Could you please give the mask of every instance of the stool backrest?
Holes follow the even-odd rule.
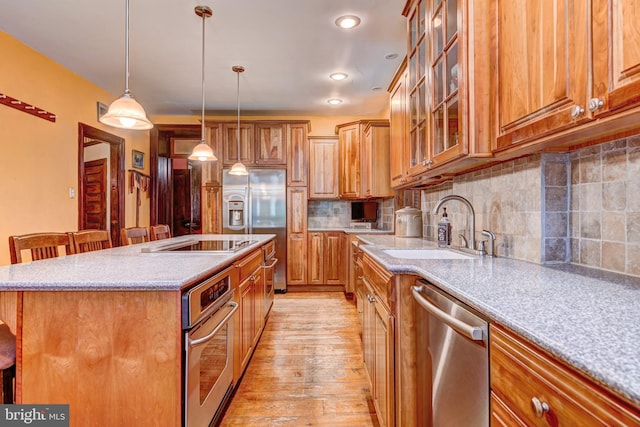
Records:
[[[53,258],[59,256],[59,247],[64,246],[66,255],[74,253],[73,244],[68,233],[52,232],[36,233],[21,235],[9,236],[10,259],[12,264],[23,263],[22,254],[22,250],[30,250],[31,254],[31,261]]]
[[[150,241],[149,234],[149,230],[144,227],[133,227],[129,228],[121,228],[121,244],[124,245],[136,244]]]
[[[88,229],[69,233],[73,240],[74,249],[75,253],[82,253],[111,248],[112,244],[110,234],[107,230]]]
[[[165,224],[160,224],[149,227],[151,240],[159,240],[164,239],[171,238],[171,234],[169,226]]]

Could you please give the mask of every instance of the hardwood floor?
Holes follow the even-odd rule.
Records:
[[[277,295],[265,330],[244,376],[221,421],[221,426],[355,426],[359,427],[378,426],[364,369],[358,320],[354,304],[345,299],[343,292],[290,292]]]

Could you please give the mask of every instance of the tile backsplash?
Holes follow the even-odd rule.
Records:
[[[492,231],[496,235],[495,250],[497,255],[537,262],[541,260],[541,226],[541,188],[542,176],[541,171],[542,155],[534,155],[529,157],[507,162],[474,172],[455,177],[453,181],[423,190],[421,204],[423,213],[424,237],[437,241],[437,223],[443,213],[441,208],[437,217],[432,214],[436,202],[445,195],[452,194],[460,195],[468,200],[474,208],[475,214],[476,239],[486,239],[478,233],[484,229]],[[460,242],[459,234],[463,234],[468,241],[470,234],[470,217],[465,205],[457,201],[449,201],[443,205],[447,210],[452,226],[452,244],[458,246]]]
[[[449,194],[457,194],[469,200],[475,209],[476,221],[476,239],[486,239],[479,234],[482,229],[491,230],[496,236],[496,251],[498,255],[539,263],[572,263],[640,277],[640,135],[594,146],[567,153],[545,153],[514,160],[456,177],[451,181],[422,191],[421,204],[424,220],[424,237],[436,241],[437,219],[431,212],[439,198]],[[445,203],[452,225],[453,244],[459,244],[458,234],[469,237],[469,217],[466,207],[456,200]]]
[[[308,202],[308,228],[346,228],[350,226],[351,220],[351,202],[340,200],[328,200],[326,201],[312,200]],[[378,220],[375,226],[378,229],[393,230],[394,214],[394,198],[387,199],[378,199]]]
[[[573,263],[636,276],[640,276],[640,135],[575,151],[570,154],[570,247],[571,251],[570,260]]]

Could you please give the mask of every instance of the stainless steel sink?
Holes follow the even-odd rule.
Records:
[[[389,249],[383,250],[384,253],[395,258],[402,259],[420,259],[427,260],[431,259],[438,260],[456,259],[465,260],[475,259],[474,255],[468,255],[457,251],[446,249],[437,249]]]

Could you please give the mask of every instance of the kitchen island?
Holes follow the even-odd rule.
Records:
[[[0,316],[11,328],[17,339],[16,370],[16,403],[70,404],[71,426],[177,426],[182,424],[182,292],[227,267],[270,242],[276,235],[209,235],[187,236],[22,264],[0,267]],[[234,252],[176,252],[152,251],[161,247],[195,239],[201,240],[222,240],[227,238],[254,241]]]
[[[615,395],[620,396],[633,407],[636,414],[640,412],[640,315],[638,304],[640,297],[640,279],[571,265],[547,266],[501,257],[472,256],[468,259],[412,259],[393,256],[405,250],[438,249],[435,243],[422,238],[400,238],[393,236],[359,235],[361,250],[393,275],[409,275],[423,278],[485,315],[492,321],[507,327]],[[400,289],[398,297],[405,306],[412,303],[410,290]]]

